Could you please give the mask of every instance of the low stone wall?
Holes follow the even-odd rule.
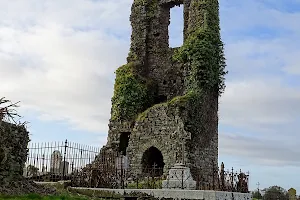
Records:
[[[2,121],[0,121],[0,185],[5,185],[10,183],[15,180],[19,180],[22,176],[24,167],[27,157],[28,150],[27,147],[29,141],[29,137],[28,132],[24,126],[20,124],[20,126]]]
[[[133,193],[144,193],[152,196],[156,198],[166,198],[179,199],[177,200],[184,199],[207,200],[251,200],[252,198],[250,193],[246,193],[226,192],[221,191],[201,190],[188,190],[166,189],[117,189],[95,188],[75,188],[73,189],[80,190],[94,190],[112,192],[123,195]]]

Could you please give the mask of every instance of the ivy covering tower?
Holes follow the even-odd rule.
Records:
[[[163,168],[162,173],[166,173],[168,169],[178,162],[184,162],[191,170],[193,176],[212,174],[211,168],[217,169],[218,161],[218,99],[225,87],[224,78],[226,74],[223,47],[220,35],[219,16],[219,5],[218,0],[133,0],[130,19],[132,27],[131,45],[126,64],[117,69],[114,90],[109,128],[108,142],[104,149],[120,153],[127,156],[129,163],[129,167],[133,174],[141,174],[145,168],[150,167],[155,163],[157,167]],[[170,48],[168,28],[170,21],[170,9],[175,6],[184,6],[184,44],[178,48]],[[212,181],[213,177],[209,177],[207,181]]]

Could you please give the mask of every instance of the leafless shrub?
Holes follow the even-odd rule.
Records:
[[[3,98],[0,98],[0,121],[5,121],[19,125],[24,125],[28,123],[29,122],[17,122],[15,119],[16,117],[21,118],[21,116],[17,113],[16,108],[20,107],[19,106],[18,103],[20,103],[20,101],[13,103],[9,100],[5,99],[5,97],[1,97]]]

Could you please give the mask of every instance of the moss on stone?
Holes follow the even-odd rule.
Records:
[[[22,176],[23,170],[27,157],[28,150],[27,148],[29,140],[29,134],[24,125],[12,124],[4,121],[0,121],[0,179],[0,184],[4,185],[10,182],[20,179]]]
[[[157,11],[158,5],[159,5],[159,1],[157,0],[150,0],[150,1],[148,0],[146,4],[147,14],[147,18],[150,19],[154,17]]]
[[[161,106],[167,105],[167,103],[158,103],[160,104],[156,104],[150,107],[143,112],[140,113],[137,117],[135,121],[140,122],[138,121],[143,121],[147,116],[148,114],[151,110]]]
[[[138,5],[145,5],[147,1],[148,0],[134,0],[134,4],[135,6]]]
[[[159,5],[159,0],[135,0],[134,2],[134,6],[144,6],[146,9],[146,13],[145,13],[147,17],[147,19],[149,19],[155,16],[156,11],[157,13],[157,8]]]
[[[138,65],[132,62],[118,68],[116,72],[116,76],[114,88],[114,95],[112,99],[112,120],[118,120],[122,121],[127,120],[134,120],[137,114],[137,113],[141,112],[147,108],[151,103],[153,98],[151,94],[152,94],[151,82],[139,75],[138,75],[137,71]]]
[[[142,121],[146,118],[151,111],[152,110],[156,108],[161,106],[165,106],[169,109],[178,108],[182,108],[187,107],[188,103],[189,105],[193,104],[198,101],[201,96],[201,92],[199,91],[191,90],[186,94],[182,96],[177,96],[170,100],[170,101],[153,105],[154,106],[150,107],[146,110],[138,115],[136,119],[137,122]]]
[[[131,48],[130,51],[129,51],[127,59],[128,63],[132,62],[136,62],[138,59],[138,57],[135,52],[131,51],[133,50]]]
[[[189,101],[196,96],[196,92],[192,90],[190,91],[184,95],[182,96],[177,96],[172,99],[168,102],[168,106],[183,105]]]
[[[218,4],[218,1],[213,1],[203,2],[193,1],[192,7],[198,7],[200,10],[204,5],[206,9],[203,13],[203,24],[200,19],[199,21],[198,27],[189,30],[189,36],[181,47],[174,52],[173,59],[174,61],[178,61],[189,65],[189,75],[187,78],[188,86],[188,90],[194,89],[199,90],[207,90],[205,91],[217,90],[220,96],[222,94],[225,88],[224,77],[227,73],[225,70],[226,65],[225,60],[223,46],[220,35],[219,31],[219,27],[218,6],[214,5],[205,5],[208,4]]]

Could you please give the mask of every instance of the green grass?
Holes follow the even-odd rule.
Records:
[[[60,184],[55,184],[57,185],[45,186],[48,187],[52,187],[56,188],[57,194],[58,195],[46,195],[44,196],[36,194],[30,194],[18,196],[16,195],[12,196],[2,195],[0,193],[0,200],[102,200],[104,199],[100,197],[110,197],[114,196],[119,197],[118,195],[114,194],[104,191],[82,190],[78,190],[69,188],[69,189],[65,188]]]
[[[3,200],[91,200],[91,198],[83,197],[78,197],[69,195],[51,196],[42,196],[35,194],[28,194],[30,195],[18,196],[0,196],[0,199]]]
[[[136,183],[131,183],[127,185],[127,189],[153,189],[153,188],[156,189],[161,189],[162,184],[162,180],[157,180],[153,181],[152,180],[148,181],[140,181],[138,184],[138,188]]]

